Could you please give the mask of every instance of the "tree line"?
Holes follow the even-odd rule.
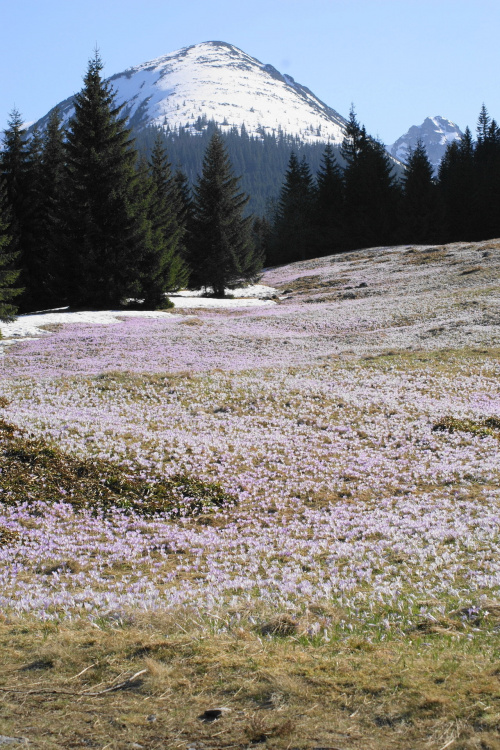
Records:
[[[484,107],[480,111],[475,141],[468,127],[462,139],[449,144],[436,178],[422,142],[410,151],[403,171],[387,153],[382,143],[369,136],[352,109],[340,151],[324,146],[315,178],[306,153],[291,152],[278,199],[270,201],[265,217],[248,215],[248,195],[240,189],[223,138],[214,124],[199,122],[205,141],[177,132],[178,143],[187,139],[205,146],[201,169],[191,190],[189,176],[180,168],[173,172],[164,143],[172,135],[153,129],[146,131],[147,150],[141,157],[114,99],[113,91],[101,77],[102,63],[97,52],[89,64],[81,92],[75,96],[73,117],[64,128],[57,109],[52,110],[43,136],[35,129],[28,138],[19,113],[14,111],[5,132],[0,161],[0,320],[17,313],[61,307],[115,308],[126,304],[150,309],[169,306],[166,294],[188,286],[205,287],[220,297],[232,283],[256,278],[264,261],[271,265],[373,246],[479,240],[500,236],[500,129]],[[238,136],[248,149],[257,146],[244,132]]]
[[[305,158],[299,159],[296,153],[291,154],[278,199],[268,212],[262,230],[267,262],[271,265],[336,253],[362,247],[372,247],[393,244],[420,244],[480,240],[500,236],[500,128],[483,106],[479,115],[475,142],[468,127],[462,139],[449,144],[435,177],[424,146],[420,141],[409,153],[401,175],[382,143],[368,135],[352,108],[338,159],[331,145],[326,146],[315,179]]]
[[[214,131],[205,152],[201,174],[192,191],[182,170],[173,173],[161,140],[156,138],[149,160],[140,157],[114,99],[113,91],[101,77],[102,63],[98,52],[89,63],[81,92],[74,97],[74,115],[64,129],[57,108],[51,112],[44,135],[35,130],[28,138],[19,113],[14,110],[5,131],[0,161],[0,319],[7,320],[17,313],[60,307],[106,309],[127,305],[153,309],[169,307],[166,293],[179,290],[191,282],[211,289],[215,295],[224,295],[227,287],[239,280],[256,278],[263,262],[252,236],[252,220],[244,211],[248,198],[240,189],[220,134]]]
[[[241,189],[250,196],[245,213],[260,216],[264,216],[269,202],[276,197],[292,151],[305,159],[314,174],[318,169],[326,143],[304,143],[299,138],[278,130],[274,133],[266,132],[263,128],[258,134],[250,134],[244,125],[237,127],[225,128],[223,134],[225,146],[235,173],[241,176]],[[204,154],[213,134],[217,128],[217,123],[201,116],[193,126],[170,128],[167,123],[162,127],[149,126],[136,133],[136,145],[139,151],[149,157],[157,139],[160,139],[168,154],[172,165],[182,165],[182,169],[191,185],[195,183],[202,167]],[[339,152],[339,147],[335,145],[334,150],[337,161],[344,164]]]

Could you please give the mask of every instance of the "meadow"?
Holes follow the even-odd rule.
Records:
[[[127,318],[113,325],[51,325],[45,334],[4,346],[0,364],[0,600],[1,612],[0,733],[39,748],[278,748],[487,750],[500,748],[500,486],[500,241],[429,247],[377,248],[265,270],[262,283],[277,289],[277,302],[261,307],[174,309],[160,318]]]

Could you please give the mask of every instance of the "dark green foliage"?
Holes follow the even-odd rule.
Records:
[[[75,113],[69,125],[66,144],[66,199],[64,207],[65,222],[63,240],[67,255],[65,261],[69,305],[103,308],[116,307],[127,298],[136,298],[141,296],[141,263],[151,243],[150,228],[143,202],[136,204],[138,175],[135,169],[136,153],[123,119],[119,117],[121,107],[115,107],[113,91],[101,78],[102,63],[97,53],[89,63],[82,91],[74,97]]]
[[[194,212],[189,261],[192,270],[191,285],[210,287],[216,296],[224,296],[226,288],[240,281],[253,280],[261,269],[261,259],[255,251],[251,236],[251,218],[242,215],[249,198],[238,189],[239,178],[235,178],[221,135],[216,131],[212,137],[205,155],[202,173],[194,189]]]
[[[355,248],[389,244],[397,238],[397,220],[400,197],[400,189],[395,177],[393,164],[383,145],[366,134],[366,129],[359,124],[352,108],[342,147],[342,155],[346,162],[344,173],[345,197],[345,221],[348,247]]]
[[[439,169],[438,187],[443,216],[443,241],[480,240],[500,236],[500,127],[491,119],[484,104],[478,117],[477,138],[475,144],[468,127],[460,143],[453,142],[448,147]]]
[[[446,416],[432,426],[432,432],[446,432],[453,433],[456,431],[467,432],[481,436],[492,436],[500,439],[500,418],[494,416],[479,420],[475,420]]]
[[[477,212],[475,234],[479,234],[485,238],[497,237],[500,233],[500,129],[495,120],[490,118],[485,106],[483,105],[478,120],[476,145],[474,155],[476,178],[474,187],[476,194],[475,200]]]
[[[441,162],[438,173],[438,185],[439,205],[442,213],[441,218],[442,241],[473,240],[478,230],[477,224],[478,196],[476,186],[476,172],[474,160],[474,145],[469,128],[466,128],[463,138],[460,142],[454,141],[450,143]]]
[[[234,504],[236,500],[217,483],[205,482],[197,477],[185,474],[179,474],[169,477],[152,476],[147,480],[138,478],[128,469],[100,460],[82,460],[64,453],[41,438],[32,437],[0,419],[0,494],[1,502],[9,505],[25,503],[32,504],[38,501],[70,503],[76,510],[87,508],[102,512],[115,507],[148,516],[158,513],[167,513],[174,516],[196,515],[227,504]]]
[[[345,243],[344,208],[344,191],[343,174],[336,159],[333,147],[329,143],[325,149],[316,179],[317,187],[315,206],[315,237],[316,255],[321,256],[333,254],[342,249]]]
[[[194,207],[189,182],[185,173],[181,168],[178,168],[173,177],[175,188],[177,211],[177,220],[183,231],[183,237],[180,250],[182,259],[187,263],[188,253],[188,249],[190,245],[193,227],[194,211]]]
[[[165,300],[164,291],[175,291],[186,286],[188,281],[188,270],[182,259],[185,232],[181,216],[182,211],[181,200],[177,186],[172,176],[166,153],[161,142],[157,140],[151,158],[147,180],[147,215],[151,225],[152,239],[150,250],[144,257],[144,278],[143,282],[145,306],[151,308],[163,306]]]
[[[299,161],[296,153],[292,152],[276,207],[267,260],[272,264],[277,264],[314,257],[315,245],[313,217],[314,197],[315,199],[312,177],[308,166],[305,160]]]
[[[29,141],[23,127],[22,118],[18,111],[14,110],[11,114],[3,141],[4,147],[1,153],[1,173],[4,180],[6,200],[8,208],[7,218],[11,240],[9,250],[18,254],[18,266],[20,270],[19,282],[22,289],[18,302],[21,312],[37,310],[39,301],[38,293],[40,266],[38,251],[38,240],[37,233],[41,218],[40,198],[41,194],[41,138],[36,130]]]
[[[64,138],[59,111],[56,107],[50,114],[43,141],[40,203],[41,207],[41,219],[38,231],[38,249],[40,271],[39,282],[39,291],[40,307],[46,309],[62,305],[66,297],[65,279],[63,271],[64,247],[61,247],[61,228],[63,221],[62,209],[64,201],[64,173],[65,161]]]
[[[7,225],[3,218],[6,212],[5,193],[2,183],[0,181],[0,320],[6,322],[13,319],[17,312],[17,308],[13,303],[14,299],[19,296],[21,289],[17,287],[17,282],[19,275],[19,271],[16,267],[17,253],[11,252],[11,241],[8,231]]]
[[[312,172],[316,174],[325,147],[324,143],[310,144],[303,144],[298,139],[279,133],[272,135],[261,133],[259,137],[249,136],[244,127],[240,129],[233,128],[222,135],[232,165],[236,174],[241,174],[241,191],[251,196],[244,213],[262,216],[267,212],[269,202],[277,197],[292,150],[302,158],[304,155]],[[137,147],[149,160],[156,139],[159,135],[174,167],[181,165],[189,184],[193,185],[201,172],[204,154],[216,127],[214,123],[208,122],[203,130],[194,135],[182,128],[178,131],[149,128],[137,134]],[[344,163],[336,146],[334,150],[338,163]]]
[[[270,221],[265,217],[254,217],[252,225],[252,236],[255,249],[258,254],[263,260],[270,257],[270,244],[272,233],[272,226]]]
[[[421,244],[436,242],[438,230],[438,215],[436,187],[433,178],[433,169],[430,163],[423,143],[419,140],[414,150],[410,149],[403,178],[402,225],[402,235],[405,242]]]

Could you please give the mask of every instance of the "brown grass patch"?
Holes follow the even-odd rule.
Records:
[[[352,638],[318,646],[296,638],[263,638],[245,625],[216,635],[181,612],[174,616],[144,616],[130,624],[50,623],[22,620],[0,624],[0,716],[4,735],[25,737],[39,749],[95,747],[124,750],[138,744],[146,748],[185,748],[195,744],[217,750],[224,748],[248,748],[262,744],[271,749],[332,747],[356,750],[398,750],[441,746],[453,738],[463,750],[497,747],[500,718],[499,668],[494,643],[486,640],[475,645],[462,638],[454,638],[447,632],[420,633],[387,643],[363,643]],[[199,720],[212,711],[211,720]]]

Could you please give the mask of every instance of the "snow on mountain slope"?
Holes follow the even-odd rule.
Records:
[[[449,143],[454,140],[460,140],[463,134],[458,125],[440,116],[426,118],[420,126],[413,126],[393,144],[386,147],[390,154],[404,163],[408,157],[408,148],[414,148],[419,138],[426,148],[427,154],[430,162],[436,171]]]
[[[263,64],[236,47],[221,41],[210,41],[184,48],[111,76],[108,80],[115,90],[117,103],[125,105],[123,112],[132,127],[138,131],[149,125],[169,126],[172,130],[186,126],[195,134],[205,120],[214,120],[224,130],[244,125],[250,135],[282,133],[298,137],[304,142],[341,142],[346,121],[334,110],[322,102],[309,90],[287,75],[281,75],[273,66]],[[68,120],[74,110],[72,97],[58,105],[64,120]],[[43,129],[48,118],[44,117],[37,124]]]

